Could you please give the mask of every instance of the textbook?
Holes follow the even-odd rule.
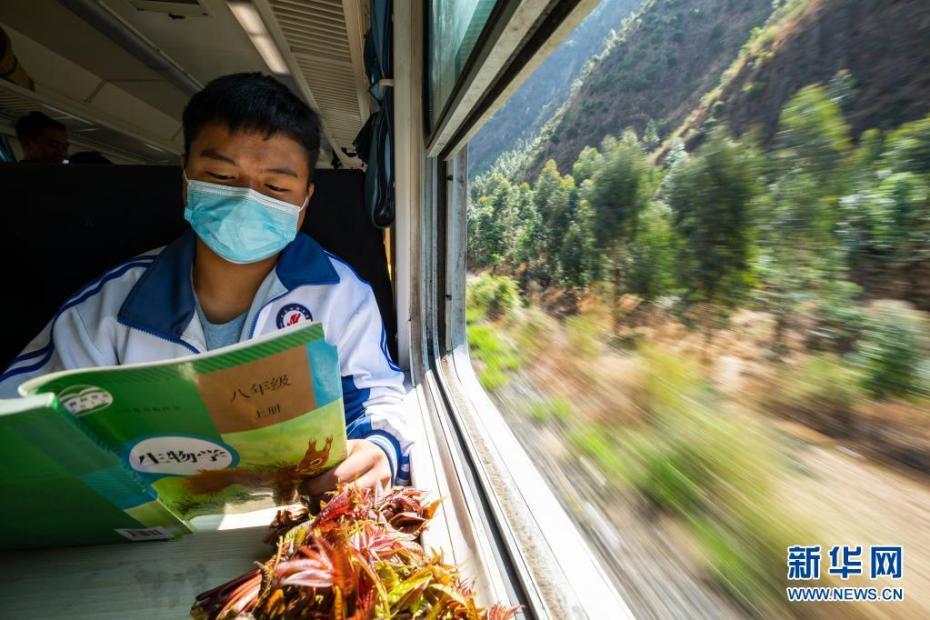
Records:
[[[340,370],[336,348],[325,341],[320,323],[303,324],[203,354],[150,363],[71,370],[45,375],[24,383],[19,389],[22,398],[0,400],[0,549],[172,539],[192,530],[188,521],[196,515],[248,511],[294,501],[299,479],[315,476],[341,462],[346,457],[346,434]]]

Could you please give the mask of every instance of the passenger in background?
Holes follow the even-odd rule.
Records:
[[[98,151],[81,151],[68,157],[68,164],[110,164],[114,163]]]
[[[44,114],[37,111],[33,111],[18,119],[16,126],[16,133],[24,152],[21,163],[60,163],[67,158],[69,145],[67,131],[65,126]]]

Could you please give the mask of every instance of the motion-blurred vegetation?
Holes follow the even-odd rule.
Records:
[[[634,492],[652,510],[681,524],[708,574],[744,610],[761,617],[784,613],[785,547],[815,537],[809,516],[784,500],[786,482],[799,474],[786,453],[795,441],[841,441],[879,459],[930,474],[930,351],[927,312],[930,308],[930,117],[884,133],[872,129],[853,142],[836,84],[803,87],[784,107],[775,144],[767,151],[749,134],[734,139],[723,124],[714,127],[694,153],[676,147],[663,162],[653,161],[642,141],[631,131],[582,151],[569,174],[561,174],[553,161],[545,164],[534,184],[514,185],[497,170],[474,181],[468,214],[469,342],[481,383],[502,402],[524,403],[508,413],[563,438],[573,459],[584,459],[617,492]]]

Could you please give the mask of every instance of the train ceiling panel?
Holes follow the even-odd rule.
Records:
[[[368,24],[367,3],[360,0],[182,0],[53,0],[3,0],[0,4],[0,24],[10,33],[16,55],[36,84],[33,103],[24,106],[36,110],[36,102],[51,96],[61,110],[79,115],[108,132],[123,133],[133,141],[142,140],[163,150],[134,153],[144,161],[159,162],[165,152],[175,156],[183,149],[180,129],[181,113],[190,94],[215,77],[232,72],[249,71],[274,72],[322,115],[325,147],[338,144],[343,165],[355,167],[361,163],[351,155],[352,142],[370,113],[363,56],[364,36]],[[277,68],[259,53],[253,38],[231,9],[244,3],[258,15],[285,63]],[[2,118],[11,119],[21,112],[0,100]],[[119,127],[132,127],[126,133]]]
[[[180,16],[173,13],[138,9],[126,0],[104,0],[108,7],[202,85],[219,76],[230,73],[248,71],[268,72],[267,67],[223,0],[202,0],[200,5],[208,10],[208,15],[192,15]],[[178,117],[188,96],[182,94]]]
[[[35,43],[64,58],[93,76],[96,82],[102,81],[117,86],[128,93],[171,115],[179,112],[187,98],[156,72],[134,57],[114,42],[103,36],[92,26],[57,1],[4,0],[0,5],[0,24],[7,26]],[[92,83],[89,91],[72,90],[67,78],[71,67],[64,71],[60,71],[61,64],[49,61],[46,57],[30,57],[21,43],[14,38],[14,50],[33,79],[82,100],[93,91],[97,83]]]

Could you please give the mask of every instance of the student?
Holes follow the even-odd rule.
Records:
[[[21,162],[26,163],[60,163],[67,158],[69,145],[66,127],[41,112],[33,111],[18,119],[16,123],[16,134],[24,152]]]
[[[314,189],[312,176],[319,152],[319,122],[314,112],[277,80],[257,73],[228,75],[214,80],[190,100],[183,113],[185,152],[183,159],[185,216],[192,229],[169,245],[134,258],[100,276],[73,295],[0,378],[0,397],[13,396],[18,385],[32,377],[61,369],[124,364],[167,359],[218,348],[306,320],[322,321],[326,337],[339,351],[349,441],[347,458],[340,466],[306,483],[307,491],[316,494],[351,481],[368,488],[409,482],[409,441],[402,418],[403,376],[387,352],[384,328],[372,290],[346,263],[324,250],[311,238],[298,232]]]

